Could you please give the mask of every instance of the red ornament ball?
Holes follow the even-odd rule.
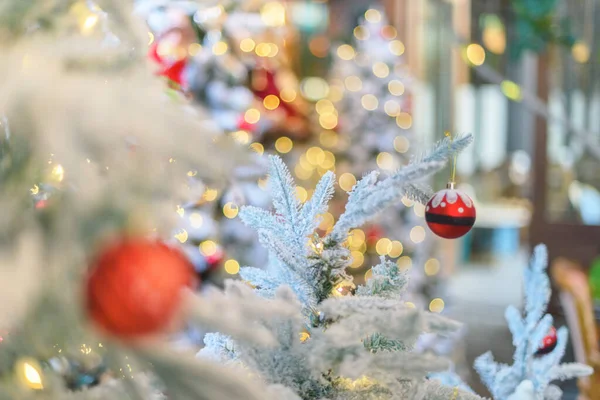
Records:
[[[469,232],[474,224],[476,216],[476,211],[472,199],[464,193],[451,187],[436,193],[429,201],[426,206],[425,218],[428,226],[435,234],[443,238],[450,239],[458,238]]]
[[[104,249],[94,261],[86,282],[85,300],[88,314],[94,323],[105,332],[124,339],[128,339],[158,332],[165,329],[174,318],[182,303],[182,290],[187,287],[192,287],[196,280],[193,267],[183,253],[156,240],[137,238],[123,240]]]
[[[557,344],[557,330],[552,326],[549,332],[542,341],[540,348],[537,350],[536,355],[544,355],[549,353],[553,351]]]

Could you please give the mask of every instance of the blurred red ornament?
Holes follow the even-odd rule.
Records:
[[[539,349],[537,350],[536,355],[542,355],[547,354],[553,351],[557,344],[557,332],[555,328],[551,326],[549,333],[545,336]]]
[[[237,129],[252,133],[256,131],[256,126],[258,125],[250,123],[245,120],[244,115],[243,115],[239,117],[237,125]]]
[[[35,209],[42,209],[46,208],[48,204],[48,200],[46,199],[41,199],[35,203]]]
[[[430,229],[437,235],[443,238],[450,239],[458,238],[469,232],[474,224],[476,216],[476,211],[472,199],[467,195],[461,191],[454,189],[454,185],[450,183],[447,188],[436,193],[429,201],[426,206],[425,219]]]
[[[252,90],[255,95],[263,101],[267,96],[272,95],[276,96],[280,98],[281,89],[278,86],[276,80],[277,78],[275,72],[264,67],[260,67],[252,71]],[[277,109],[282,109],[287,117],[295,117],[299,115],[299,113],[291,104],[281,100]]]
[[[132,338],[165,330],[180,308],[182,300],[182,292],[185,288],[192,287],[196,280],[193,267],[183,253],[158,241],[141,238],[123,240],[104,249],[93,263],[86,284],[86,305],[89,316],[98,327],[110,334],[125,339]]]
[[[365,233],[367,244],[372,245],[373,245],[380,239],[384,236],[384,230],[378,225],[372,225],[366,229]]]
[[[222,262],[224,258],[224,252],[220,248],[216,248],[218,249],[211,255],[206,257],[207,266],[209,270],[212,270],[218,267]]]
[[[184,74],[187,64],[186,58],[182,58],[174,61],[167,59],[159,54],[158,50],[160,39],[157,39],[150,47],[148,55],[150,59],[157,63],[160,67],[156,74],[166,78],[171,82],[176,83],[181,89],[186,89],[187,85]]]

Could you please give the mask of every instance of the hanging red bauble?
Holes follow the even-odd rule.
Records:
[[[544,355],[549,353],[553,351],[557,344],[557,332],[555,328],[551,326],[549,333],[545,336],[539,349],[537,350],[536,355]]]
[[[384,236],[385,232],[381,226],[377,225],[370,225],[365,231],[366,240],[368,245],[370,246],[375,245],[376,242]]]
[[[467,195],[461,191],[454,189],[454,184],[450,183],[447,188],[436,193],[429,201],[426,206],[425,218],[430,229],[437,235],[443,238],[450,239],[458,238],[469,232],[474,224],[476,216],[476,211],[472,199]]]
[[[186,287],[192,287],[196,279],[193,267],[183,253],[156,240],[137,238],[122,240],[104,249],[96,259],[93,264],[86,282],[86,305],[89,316],[98,327],[110,334],[125,339],[156,333],[165,329],[174,318],[181,306],[182,292]]]
[[[213,270],[219,266],[222,262],[224,258],[225,254],[219,247],[214,253],[206,257],[207,266],[209,270]]]

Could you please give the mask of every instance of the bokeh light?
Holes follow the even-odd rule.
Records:
[[[290,152],[291,151],[293,147],[293,143],[291,139],[287,137],[283,136],[283,137],[278,138],[275,143],[275,149],[280,153],[285,154]]]
[[[339,178],[339,184],[341,189],[347,192],[351,190],[356,183],[356,179],[354,175],[348,172],[342,174]]]
[[[429,306],[429,310],[434,313],[440,313],[444,310],[445,304],[443,300],[439,298],[435,298],[430,302]]]
[[[238,261],[233,259],[230,259],[224,262],[224,270],[229,274],[234,275],[238,273],[240,269],[240,265]]]
[[[485,61],[485,51],[481,45],[474,43],[467,45],[465,52],[467,59],[472,65],[477,66],[482,65]]]
[[[420,243],[424,241],[426,233],[424,228],[421,226],[416,226],[411,229],[410,234],[410,239],[415,243]]]

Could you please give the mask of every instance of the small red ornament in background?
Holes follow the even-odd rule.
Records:
[[[162,331],[168,327],[181,307],[183,290],[193,286],[197,279],[192,265],[183,253],[159,241],[142,238],[122,240],[104,249],[94,261],[86,282],[85,300],[88,314],[94,323],[105,332],[122,339],[130,339]]]
[[[224,259],[225,254],[222,249],[218,248],[217,249],[212,255],[208,256],[206,256],[207,267],[209,270],[213,270],[219,266],[222,262]]]
[[[538,355],[544,355],[549,353],[553,351],[557,344],[557,330],[552,326],[549,332],[544,338],[540,347],[535,354]]]
[[[447,188],[436,193],[429,201],[426,206],[425,218],[428,226],[435,234],[443,238],[450,239],[458,238],[469,232],[474,224],[476,216],[476,211],[472,199],[467,195],[461,191],[454,189],[454,183],[449,183]]]
[[[375,245],[379,239],[381,239],[384,235],[385,231],[378,225],[372,225],[367,228],[365,232],[366,240],[368,245],[371,246]]]

